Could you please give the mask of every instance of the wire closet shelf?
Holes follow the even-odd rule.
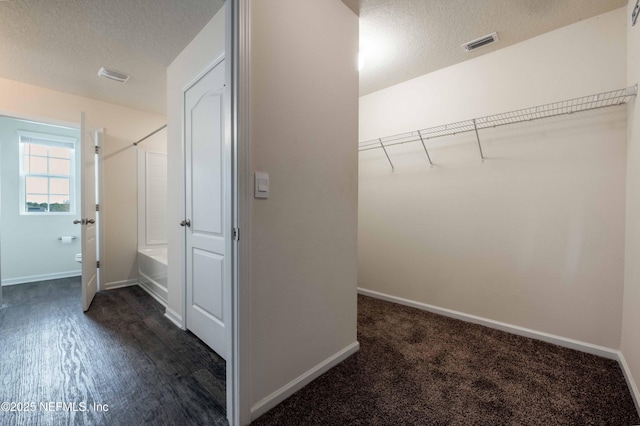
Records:
[[[546,118],[620,105],[626,103],[629,99],[637,94],[637,85],[627,88],[585,96],[567,100],[476,118],[413,131],[377,139],[359,142],[359,152],[382,148],[393,169],[393,165],[386,150],[387,147],[420,141],[431,165],[431,160],[425,144],[427,140],[469,132],[476,132],[480,156],[484,159],[478,131],[484,129],[497,127]]]

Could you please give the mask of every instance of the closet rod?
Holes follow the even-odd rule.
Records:
[[[366,141],[360,142],[358,150],[363,151],[373,150],[383,148],[390,163],[388,147],[414,142],[421,142],[426,151],[425,141],[432,139],[469,132],[476,132],[481,159],[483,158],[482,147],[480,143],[479,130],[564,115],[625,104],[632,97],[637,95],[638,86],[634,85],[623,89],[600,93],[522,109],[432,127]],[[431,165],[431,157],[428,161]]]
[[[140,143],[157,133],[167,127],[167,124],[166,124],[162,126],[144,137],[137,141],[133,143],[133,146],[137,146]]]

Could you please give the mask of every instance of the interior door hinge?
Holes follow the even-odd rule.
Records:
[[[99,154],[99,151],[100,147],[99,146],[95,146],[95,154]]]
[[[99,259],[96,263],[96,267],[99,268],[100,268],[100,263]]]
[[[96,212],[100,211],[99,210],[99,204],[96,204]]]
[[[237,241],[239,241],[240,237],[239,236],[239,228],[233,228],[233,239]]]

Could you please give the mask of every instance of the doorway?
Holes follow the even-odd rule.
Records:
[[[0,236],[2,257],[0,263],[0,304],[2,300],[2,287],[28,284],[33,293],[44,288],[39,284],[54,285],[66,285],[75,279],[79,280],[82,276],[82,255],[84,230],[77,226],[81,221],[84,205],[90,198],[83,196],[86,187],[83,183],[84,167],[82,141],[86,139],[82,135],[81,130],[74,124],[56,124],[16,117],[0,116],[0,228],[2,232]],[[90,203],[95,211],[95,196]]]

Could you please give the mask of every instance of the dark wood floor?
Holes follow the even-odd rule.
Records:
[[[8,411],[5,403],[0,412],[0,425],[61,425],[65,424],[118,425],[226,425],[225,362],[192,334],[179,329],[163,316],[164,308],[137,286],[98,293],[89,311],[82,313],[79,278],[65,279],[3,287],[4,305],[0,310],[0,402],[16,403],[9,408],[29,410],[25,412]]]

